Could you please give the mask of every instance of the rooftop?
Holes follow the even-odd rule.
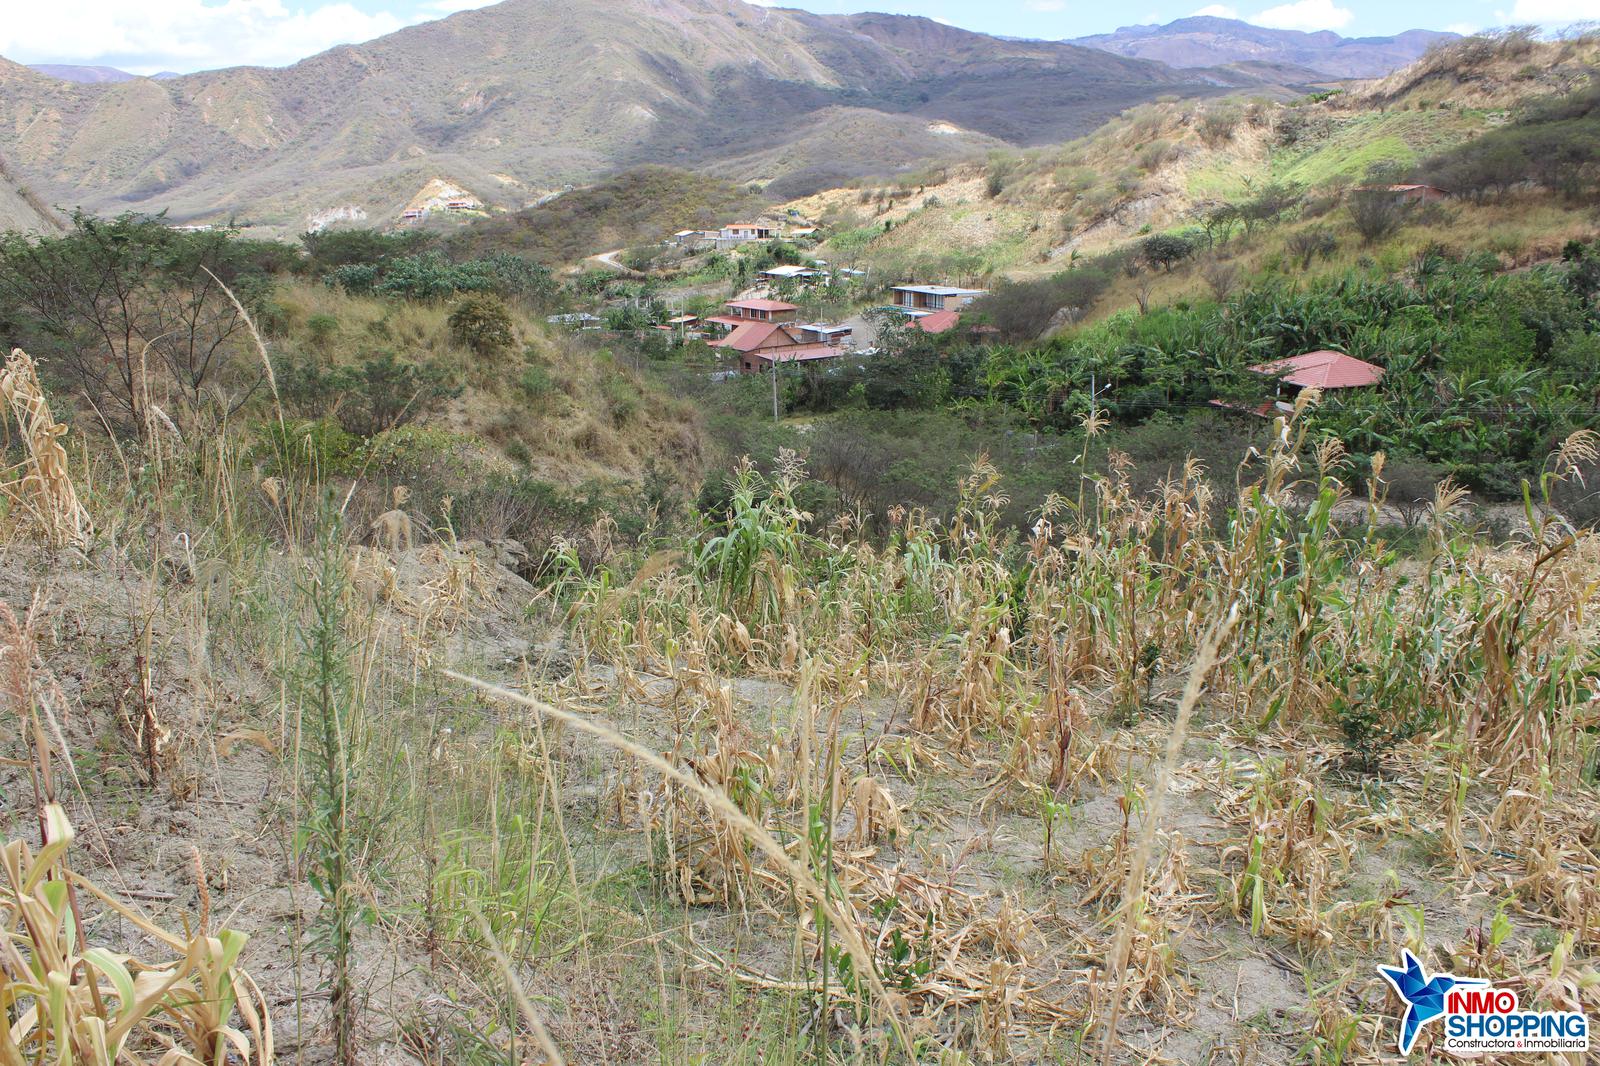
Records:
[[[905,291],[940,296],[963,295],[978,295],[985,294],[987,290],[938,285],[898,285],[893,287],[894,291]]]
[[[913,320],[917,328],[926,333],[937,334],[945,332],[959,325],[961,318],[960,314],[952,310],[942,310],[930,314],[919,316]]]
[[[772,338],[774,333],[782,333],[778,343],[785,346],[796,345],[800,343],[798,339],[786,329],[784,323],[764,322],[743,322],[726,337],[709,343],[710,347],[729,348],[742,352],[749,352],[765,344]]]
[[[1384,374],[1383,368],[1340,352],[1328,350],[1319,350],[1281,360],[1257,365],[1250,368],[1253,372],[1278,378],[1290,384],[1303,388],[1335,389],[1365,387],[1377,384]]]
[[[747,299],[741,300],[728,301],[726,305],[729,308],[742,308],[748,310],[783,311],[798,310],[798,305],[783,301],[766,299]]]

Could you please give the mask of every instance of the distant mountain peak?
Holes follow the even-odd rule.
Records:
[[[1262,27],[1241,20],[1197,14],[1162,25],[1124,26],[1111,33],[1079,38],[1071,42],[1128,57],[1159,61],[1178,68],[1212,67],[1244,62],[1265,62],[1294,65],[1330,79],[1381,77],[1416,60],[1434,44],[1459,38],[1458,34],[1418,29],[1387,37],[1346,38],[1330,30],[1310,32]]]
[[[104,66],[58,64],[29,64],[30,69],[45,75],[69,82],[91,84],[116,83],[133,80],[138,76],[116,68]]]

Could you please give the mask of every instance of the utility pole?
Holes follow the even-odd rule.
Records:
[[[778,357],[775,352],[769,372],[772,383],[772,394],[773,416],[775,424],[780,421],[778,379],[779,365]]]

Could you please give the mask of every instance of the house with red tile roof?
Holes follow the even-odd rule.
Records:
[[[740,325],[724,338],[709,342],[709,346],[734,353],[739,357],[741,372],[761,372],[781,362],[808,362],[838,358],[844,353],[841,347],[808,339],[805,333],[799,326],[785,323],[751,321]]]
[[[1277,378],[1281,385],[1291,386],[1295,392],[1305,388],[1317,388],[1324,391],[1352,388],[1370,387],[1380,382],[1384,373],[1383,368],[1343,353],[1330,350],[1319,350],[1284,359],[1252,366],[1251,371],[1264,376]]]
[[[1253,407],[1220,400],[1210,400],[1212,406],[1269,417],[1291,411],[1293,398],[1303,389],[1314,388],[1324,392],[1372,387],[1380,382],[1384,373],[1384,368],[1343,353],[1330,350],[1319,350],[1250,367],[1251,372],[1277,379],[1277,399]]]
[[[745,299],[729,301],[725,304],[726,314],[708,317],[706,321],[730,331],[748,322],[791,322],[796,319],[799,309],[797,305],[783,301],[767,299]]]

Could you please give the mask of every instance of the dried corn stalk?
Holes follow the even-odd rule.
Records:
[[[14,349],[0,377],[0,392],[10,404],[29,452],[24,475],[16,482],[0,485],[1,489],[14,496],[41,522],[51,543],[82,548],[86,546],[92,531],[92,522],[78,498],[67,468],[67,453],[58,439],[68,431],[66,426],[55,421],[41,387],[34,361],[20,349]]]
[[[275,1060],[267,1006],[257,987],[235,963],[247,937],[231,930],[180,937],[165,931],[67,867],[66,855],[75,834],[58,804],[45,810],[46,843],[37,854],[22,840],[12,840],[0,851],[0,999],[8,1008],[9,1028],[0,1029],[0,1061],[175,1066],[269,1066]],[[164,953],[161,962],[147,962],[85,943],[96,922],[79,929],[67,896],[69,883],[99,898],[105,918],[116,916]]]

